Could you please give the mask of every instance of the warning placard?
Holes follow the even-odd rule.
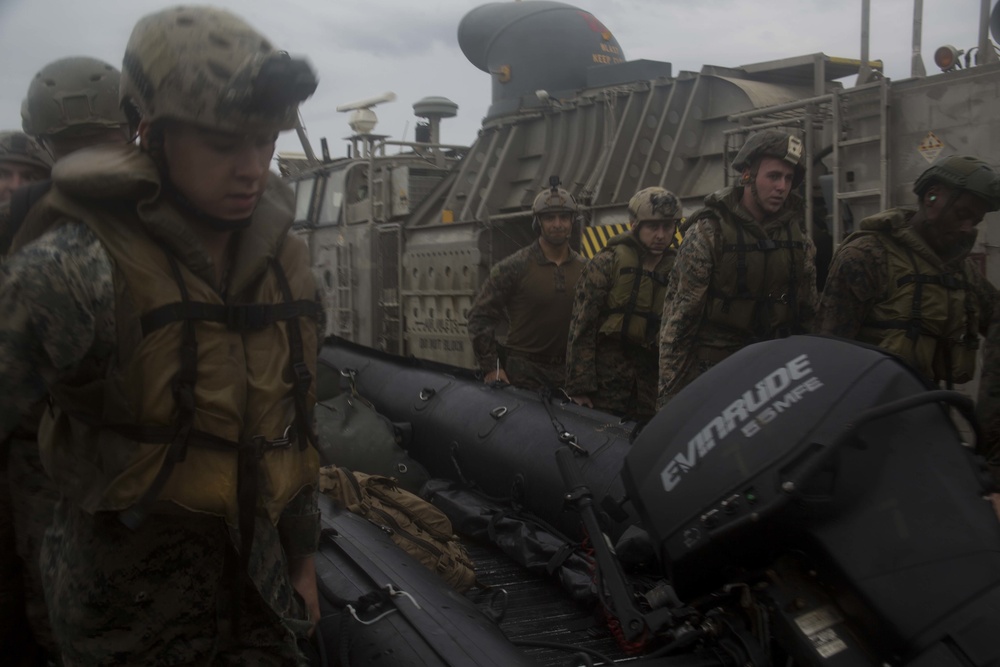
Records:
[[[932,163],[940,154],[944,147],[944,143],[930,130],[919,144],[918,149],[923,157],[928,163]]]

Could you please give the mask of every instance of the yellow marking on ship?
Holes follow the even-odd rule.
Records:
[[[618,224],[602,225],[583,228],[582,245],[583,255],[589,259],[593,257],[599,250],[603,248],[612,237],[623,232],[628,230],[629,226],[627,223],[616,223]]]
[[[611,238],[630,229],[628,223],[618,223],[616,224],[600,225],[584,228],[582,236],[582,254],[589,259],[593,258],[607,243]],[[676,233],[677,244],[679,245],[681,238],[680,231]]]

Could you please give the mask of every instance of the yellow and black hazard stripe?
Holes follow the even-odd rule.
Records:
[[[583,231],[581,245],[582,254],[589,259],[594,257],[594,255],[604,247],[611,238],[619,234],[628,230],[630,226],[628,223],[618,223],[614,224],[600,225],[589,227],[585,227]],[[675,235],[678,246],[682,238],[679,231]]]
[[[583,229],[582,242],[582,254],[589,259],[594,257],[598,251],[602,249],[611,238],[629,229],[629,223],[612,224],[587,227]]]

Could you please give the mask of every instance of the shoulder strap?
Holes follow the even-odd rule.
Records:
[[[10,202],[8,225],[0,234],[0,252],[6,252],[11,246],[13,240],[22,226],[32,207],[48,193],[52,186],[52,181],[49,179],[29,184],[12,192]]]

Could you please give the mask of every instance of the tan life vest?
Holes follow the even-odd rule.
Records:
[[[287,503],[306,487],[317,485],[318,455],[308,444],[312,437],[311,412],[315,399],[317,328],[309,318],[318,316],[315,285],[305,244],[287,235],[286,217],[290,198],[285,185],[270,186],[241,237],[229,284],[233,289],[226,299],[145,232],[150,219],[157,218],[164,230],[180,223],[179,213],[156,196],[138,205],[85,205],[59,191],[58,185],[40,204],[42,217],[82,221],[95,233],[111,259],[115,271],[117,348],[108,367],[51,388],[53,406],[40,424],[39,442],[45,467],[62,491],[89,512],[129,510],[138,521],[145,512],[188,510],[223,517],[232,525],[252,526],[252,515],[262,508],[275,524]],[[250,250],[267,259],[248,272],[240,267],[241,250]]]
[[[726,348],[731,352],[750,343],[802,332],[798,289],[805,272],[805,248],[804,235],[797,222],[794,210],[786,211],[780,225],[773,223],[775,232],[773,239],[759,224],[716,209],[711,217],[719,221],[721,255],[716,259],[710,284],[705,318],[699,331],[700,344],[707,347]]]
[[[668,277],[675,255],[673,250],[665,251],[654,271],[643,269],[639,251],[639,245],[631,231],[627,231],[609,240],[604,252],[613,252],[612,278],[613,283],[608,295],[603,321],[598,332],[610,336],[618,337],[623,341],[650,349],[658,348],[659,332]]]
[[[928,379],[955,384],[971,381],[975,373],[976,357],[979,346],[979,304],[970,287],[965,261],[944,264],[908,224],[913,210],[895,209],[861,221],[861,230],[851,237],[876,234],[886,251],[888,274],[888,297],[875,304],[862,326],[857,339],[878,346],[901,357]]]

